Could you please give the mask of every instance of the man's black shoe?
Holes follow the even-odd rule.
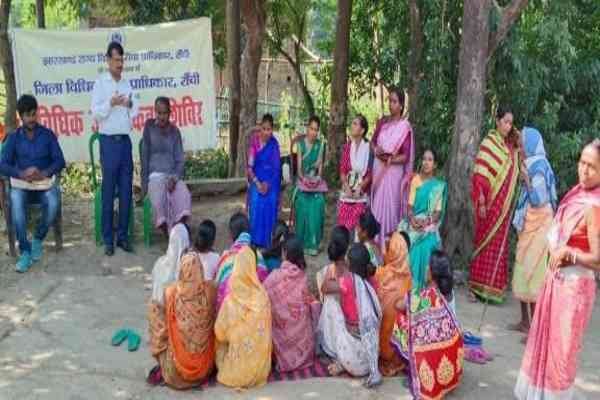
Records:
[[[106,246],[105,249],[105,255],[108,256],[113,256],[114,254],[114,247],[112,246]]]
[[[125,241],[123,241],[117,243],[117,247],[121,248],[122,250],[126,252],[131,253],[133,252],[133,249],[129,242]]]

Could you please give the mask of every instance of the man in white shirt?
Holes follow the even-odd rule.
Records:
[[[116,245],[127,252],[132,252],[131,244],[128,239],[128,228],[132,199],[133,162],[132,153],[132,143],[129,135],[132,129],[132,121],[138,111],[138,105],[134,97],[129,81],[122,76],[124,61],[124,50],[119,42],[111,42],[106,53],[108,66],[108,72],[101,75],[96,81],[93,89],[91,110],[94,118],[98,124],[100,136],[100,159],[102,170],[102,234],[105,247],[105,254],[111,257],[114,253],[113,222],[113,202],[117,189],[119,201],[119,219]]]

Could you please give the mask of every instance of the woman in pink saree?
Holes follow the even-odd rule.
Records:
[[[408,95],[398,88],[391,88],[389,94],[389,108],[391,115],[378,121],[374,134],[372,144],[375,157],[373,169],[373,177],[371,195],[371,211],[381,226],[381,230],[378,240],[380,247],[385,251],[385,241],[396,229],[399,223],[406,214],[407,210],[409,179],[413,170],[414,158],[414,140],[412,128],[407,118],[408,110]]]
[[[314,358],[315,341],[313,328],[319,320],[320,304],[309,291],[307,277],[304,271],[306,267],[302,240],[294,235],[290,235],[283,245],[283,254],[284,260],[280,268],[273,271],[264,282],[264,286],[271,301],[272,309],[272,330],[275,360],[278,372],[288,372],[312,366]]]
[[[536,308],[521,368],[515,389],[515,396],[520,400],[571,400],[574,396],[574,383],[576,376],[578,357],[582,344],[584,334],[591,317],[596,291],[594,272],[600,270],[600,140],[596,140],[584,147],[578,165],[579,184],[566,194],[559,207],[549,234],[550,263],[543,288],[537,301]]]

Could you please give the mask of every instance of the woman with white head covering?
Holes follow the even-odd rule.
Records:
[[[153,268],[152,275],[152,300],[162,305],[163,301],[165,288],[171,283],[175,282],[179,276],[180,262],[181,257],[190,245],[189,233],[187,228],[184,224],[180,223],[173,227],[169,236],[169,244],[166,254],[160,257],[156,262]]]

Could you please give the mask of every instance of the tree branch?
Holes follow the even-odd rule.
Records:
[[[511,28],[520,16],[522,12],[528,4],[528,0],[512,0],[511,3],[504,8],[499,7],[498,3],[494,0],[494,5],[500,9],[502,13],[501,20],[496,31],[491,34],[489,44],[488,50],[487,63],[492,58],[495,52],[507,35]]]
[[[282,43],[280,39],[275,37],[271,31],[271,30],[267,29],[267,34],[271,40],[277,51],[295,68],[296,62],[292,56],[284,49]]]

